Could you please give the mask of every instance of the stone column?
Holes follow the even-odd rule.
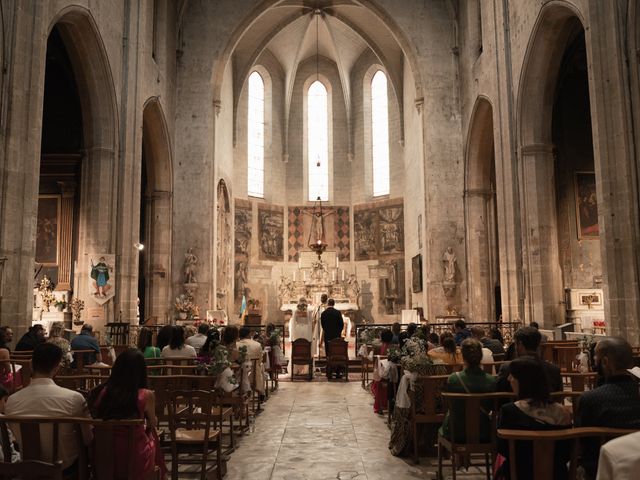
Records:
[[[494,297],[491,266],[493,254],[490,244],[490,219],[491,215],[488,210],[488,202],[493,194],[490,190],[480,189],[470,189],[465,191],[465,207],[467,231],[467,271],[469,299],[469,316],[472,321],[488,321],[493,320],[492,307]]]
[[[525,230],[523,234],[524,254],[524,262],[526,266],[525,305],[525,315],[528,321],[536,321],[546,327],[552,327],[562,322],[564,318],[563,299],[563,289],[559,259],[557,233],[555,177],[555,162],[552,145],[543,144],[521,146],[522,175],[521,182]]]
[[[152,316],[157,318],[158,323],[168,323],[171,306],[171,241],[172,193],[164,191],[154,191],[147,199],[147,226],[148,238],[146,246],[147,250],[146,275],[147,283],[145,287],[147,316]]]
[[[75,182],[58,182],[62,195],[60,213],[60,258],[58,264],[58,283],[55,289],[63,291],[71,290],[71,272],[72,262],[73,232],[73,215],[76,185]]]
[[[623,48],[627,41],[626,18],[623,2],[603,2],[589,0],[589,28],[585,30],[589,67],[589,81],[595,170],[597,181],[598,211],[605,300],[605,318],[607,322],[607,334],[620,335],[636,345],[640,344],[640,293],[638,280],[640,273],[639,243],[640,231],[638,212],[637,147],[633,142],[633,128],[629,82],[629,64]]]

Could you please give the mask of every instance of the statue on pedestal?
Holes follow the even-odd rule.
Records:
[[[183,282],[186,284],[193,284],[197,283],[196,272],[197,274],[197,264],[198,258],[193,252],[193,248],[189,248],[185,255],[185,259],[183,269],[185,281]]]

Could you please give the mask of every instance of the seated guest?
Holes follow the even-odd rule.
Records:
[[[387,384],[379,375],[378,371],[374,369],[373,376],[374,378],[371,387],[372,394],[374,395],[374,412],[378,414],[383,414],[383,410],[386,410],[388,404],[387,399]],[[381,340],[380,355],[387,355],[388,349],[393,343],[393,334],[391,330],[386,329],[381,332]]]
[[[9,441],[10,442],[9,449],[11,453],[11,457],[9,461],[12,463],[20,461],[20,453],[16,449],[16,441],[11,429],[8,429]],[[2,386],[0,386],[0,414],[4,415],[6,408],[6,402],[9,396],[9,391]],[[0,448],[0,461],[4,461],[4,456],[2,448]],[[2,442],[2,438],[0,436],[0,447],[2,447]]]
[[[153,473],[156,466],[160,467],[162,479],[167,473],[156,430],[157,420],[155,412],[155,396],[153,391],[147,389],[147,370],[144,357],[141,352],[135,349],[129,349],[119,355],[114,363],[109,379],[90,393],[91,410],[95,418],[106,420],[145,419],[145,425],[136,426],[133,435],[133,445],[129,445],[129,427],[119,427],[114,433],[114,453],[115,479],[128,479],[129,455],[135,455],[135,478],[146,478]]]
[[[9,391],[13,391],[14,383],[10,360],[10,351],[6,345],[6,330],[0,329],[0,384]]]
[[[464,340],[460,348],[463,361],[465,366],[463,371],[450,374],[444,391],[456,393],[487,393],[495,391],[496,383],[495,378],[484,371],[480,366],[483,355],[483,348],[479,341],[470,338]],[[451,409],[447,412],[439,433],[450,440],[449,421],[449,416],[453,417],[455,435],[457,442],[464,442],[465,436],[465,428],[463,411],[465,402],[461,401],[453,404]],[[490,441],[491,423],[489,415],[483,414],[480,432],[480,441]],[[492,405],[485,405],[486,412],[491,411]]]
[[[220,345],[226,348],[228,355],[229,360],[234,362],[239,359],[239,354],[236,343],[238,339],[239,335],[238,327],[231,325],[225,327],[223,331]]]
[[[463,360],[460,352],[455,343],[453,336],[450,332],[446,332],[441,335],[440,340],[441,346],[428,351],[427,355],[434,360],[439,360],[447,364],[461,364]]]
[[[392,339],[391,343],[396,345],[400,344],[401,324],[398,322],[394,322],[391,328],[392,335]]]
[[[170,344],[173,333],[173,325],[164,325],[158,332],[156,338],[156,344],[157,348],[161,351],[163,350],[165,346]]]
[[[634,366],[632,348],[627,341],[621,338],[608,338],[599,341],[595,347],[596,368],[604,375],[604,384],[592,390],[583,393],[578,404],[576,425],[582,427],[604,427],[640,429],[640,396],[638,384],[633,377],[627,370]],[[582,462],[587,478],[592,479],[596,477],[599,442],[595,439],[582,441]]]
[[[178,325],[174,325],[171,340],[169,344],[162,349],[161,354],[162,358],[179,357],[196,357],[197,355],[196,351],[191,345],[185,345],[184,334],[184,328]]]
[[[63,367],[68,368],[73,360],[73,356],[71,352],[71,346],[69,341],[62,336],[64,333],[64,322],[54,322],[51,326],[49,334],[49,338],[45,341],[48,343],[52,343],[56,345],[62,349],[63,353]]]
[[[542,363],[537,359],[527,356],[522,356],[511,362],[509,380],[512,390],[516,394],[517,400],[502,406],[499,413],[497,428],[502,429],[531,430],[551,430],[571,427],[571,416],[569,410],[551,399],[548,378]],[[533,461],[532,448],[529,442],[516,442],[516,463],[518,480],[533,480]],[[554,461],[554,479],[564,479],[568,476],[566,464],[569,459],[569,444],[564,443],[556,445]],[[500,468],[500,472],[509,479],[509,449],[507,440],[498,439],[498,452],[505,460]]]
[[[472,338],[476,339],[481,344],[482,348],[482,359],[481,363],[491,363],[494,361],[493,354],[492,350],[486,347],[482,343],[482,339],[486,338],[484,330],[480,327],[475,326],[470,329],[472,334]]]
[[[200,350],[198,358],[204,363],[208,363],[213,357],[216,349],[220,343],[220,332],[216,329],[210,329],[207,335],[207,339],[204,345]]]
[[[100,347],[97,340],[93,335],[93,327],[89,324],[83,324],[80,334],[73,338],[71,342],[71,350],[92,350],[92,353],[83,353],[83,365],[91,365],[102,364],[102,356],[100,351]]]
[[[13,416],[37,416],[66,418],[67,417],[89,417],[89,411],[84,397],[80,393],[56,385],[53,380],[59,369],[63,358],[63,351],[57,346],[50,343],[42,343],[35,348],[32,358],[32,379],[28,386],[11,395],[6,402],[6,415]],[[71,424],[61,424],[59,428],[59,455],[62,462],[62,468],[71,472],[78,456],[77,434]],[[42,445],[43,461],[51,462],[53,453],[49,435],[43,435],[41,439]],[[87,445],[92,437],[88,427],[82,431],[84,441]],[[21,440],[17,434],[18,445]]]
[[[497,340],[487,337],[484,329],[477,326],[471,327],[472,336],[480,342],[484,348],[488,349],[491,353],[493,359],[493,355],[500,355],[504,356],[505,351],[504,350],[502,343]]]
[[[7,326],[1,326],[0,328],[0,332],[4,332],[5,343],[5,347],[3,347],[10,351],[11,351],[9,345],[12,341],[13,336],[13,332],[11,328]]]
[[[472,336],[470,329],[466,327],[466,323],[463,319],[458,319],[454,324],[454,333],[455,331],[454,338],[455,343],[458,347],[462,342],[463,340]]]
[[[186,338],[185,343],[191,346],[198,352],[200,351],[207,339],[207,334],[209,330],[209,324],[202,322],[198,327],[197,333],[194,335]]]
[[[528,326],[519,329],[514,336],[515,351],[518,357],[526,356],[531,357],[541,363],[548,377],[548,385],[552,391],[563,391],[563,385],[560,370],[557,366],[543,360],[538,354],[538,349],[541,337],[539,331],[533,327]],[[497,391],[511,391],[510,383],[508,379],[510,372],[510,363],[505,363],[501,365],[498,375],[497,386]]]
[[[137,347],[143,355],[145,359],[148,358],[158,358],[161,356],[161,352],[159,348],[154,346],[152,342],[153,338],[153,334],[152,330],[146,327],[142,327],[139,332],[138,338]]]
[[[256,371],[252,373],[252,387],[258,392],[261,397],[265,395],[264,369],[264,365],[262,361],[263,351],[262,347],[260,343],[250,338],[251,330],[249,327],[244,326],[239,329],[239,339],[236,343],[236,348],[247,347],[247,352],[248,360],[256,360]]]
[[[399,341],[400,347],[403,347],[406,340],[413,336],[416,332],[417,328],[417,326],[415,323],[411,322],[407,327],[407,329],[399,334]]]
[[[44,328],[41,324],[37,324],[30,327],[28,331],[21,338],[16,346],[15,351],[31,351],[35,349],[35,347],[45,342],[45,335]]]
[[[633,479],[640,470],[640,450],[638,447],[640,444],[640,431],[638,431],[609,441],[600,448],[596,480],[612,480]]]
[[[490,338],[499,341],[500,343],[503,347],[504,349],[504,339],[502,334],[498,328],[492,328],[490,331]]]
[[[440,343],[440,338],[438,334],[434,332],[431,332],[428,336],[428,340],[427,344],[428,350],[431,350],[437,347]]]
[[[548,338],[546,334],[540,333],[541,335],[541,343],[546,343],[548,340]],[[538,330],[539,330],[539,325],[537,322],[533,321],[534,322],[530,322],[530,326]]]

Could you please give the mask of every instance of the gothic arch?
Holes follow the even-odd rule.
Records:
[[[493,113],[492,103],[485,97],[481,96],[476,99],[470,120],[465,151],[465,190],[464,194],[467,272],[469,289],[469,305],[471,318],[476,321],[494,321],[501,307],[497,293],[499,284],[499,271],[496,202],[495,179],[495,163]]]
[[[145,215],[143,228],[144,232],[141,240],[146,248],[141,252],[142,260],[140,267],[144,270],[140,273],[144,279],[144,311],[140,312],[141,321],[154,316],[158,322],[164,320],[166,312],[166,306],[170,304],[171,296],[171,251],[172,229],[172,153],[170,139],[162,106],[157,97],[152,97],[145,102],[143,109],[142,149],[145,184],[142,185],[141,192]]]
[[[555,95],[564,54],[569,44],[584,30],[585,22],[581,12],[571,3],[564,1],[551,1],[541,8],[526,50],[519,86],[516,110],[516,131],[519,154],[518,159],[519,183],[522,218],[523,269],[525,276],[525,306],[524,313],[526,322],[537,321],[550,327],[563,322],[565,313],[563,306],[564,293],[559,248],[556,198],[555,163],[552,129]]]
[[[222,309],[227,311],[231,311],[230,309],[233,298],[231,286],[231,270],[233,267],[232,234],[232,228],[231,208],[229,192],[224,179],[220,179],[217,185],[216,194],[216,294],[216,309]]]

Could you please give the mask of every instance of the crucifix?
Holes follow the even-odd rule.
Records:
[[[303,210],[303,213],[310,216],[312,221],[308,242],[309,246],[320,243],[325,244],[325,235],[324,218],[335,213],[333,210],[329,210],[323,211],[322,202],[319,196],[313,208],[308,208]]]

